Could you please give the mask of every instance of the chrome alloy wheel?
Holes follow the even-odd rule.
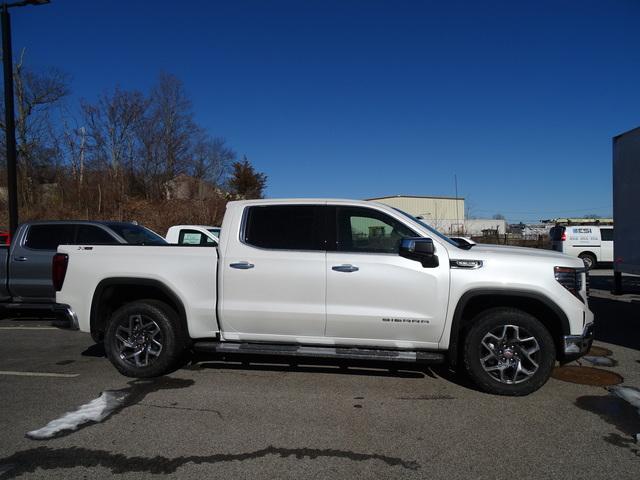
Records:
[[[161,329],[155,321],[148,319],[145,320],[142,315],[129,315],[128,328],[124,325],[119,325],[116,330],[115,338],[119,356],[125,362],[134,367],[147,367],[158,358],[163,348],[163,339]]]
[[[507,384],[517,384],[526,381],[536,373],[539,367],[540,347],[536,338],[530,335],[524,328],[514,325],[502,325],[492,330],[481,339],[480,360],[483,369],[497,381]]]

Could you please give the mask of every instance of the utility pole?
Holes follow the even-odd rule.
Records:
[[[15,132],[14,93],[13,70],[10,17],[9,12],[9,7],[20,7],[30,5],[42,5],[50,2],[48,0],[26,0],[9,4],[2,3],[0,12],[2,33],[2,50],[4,78],[5,122],[6,144],[7,179],[9,222],[10,237],[12,240],[18,224],[17,168],[17,158]]]
[[[2,5],[1,17],[2,37],[2,51],[4,75],[5,128],[6,138],[7,185],[8,197],[9,223],[10,238],[12,239],[17,227],[18,221],[17,194],[17,181],[15,128],[14,107],[13,72],[10,21],[10,17],[7,4]]]
[[[457,175],[455,173],[454,176],[455,190],[456,212],[456,224],[457,234],[464,234],[464,232],[460,232],[459,208],[458,193],[457,179]]]

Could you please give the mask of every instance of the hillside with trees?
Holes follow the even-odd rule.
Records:
[[[220,224],[227,200],[263,197],[266,186],[267,176],[255,170],[245,155],[241,160],[224,138],[212,135],[195,121],[191,100],[179,78],[167,73],[160,74],[150,92],[122,89],[117,86],[100,94],[93,101],[84,99],[77,105],[69,105],[70,79],[60,70],[33,71],[24,65],[24,52],[14,66],[15,84],[16,137],[18,156],[18,192],[20,221],[35,219],[80,219],[135,220],[161,233],[170,225],[178,223]],[[8,224],[4,122],[0,120],[0,224]]]

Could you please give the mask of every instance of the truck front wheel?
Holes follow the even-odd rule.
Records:
[[[185,339],[176,312],[163,302],[152,300],[142,300],[126,304],[114,312],[105,333],[104,344],[108,358],[121,373],[126,376],[139,378],[154,377],[167,373],[176,367],[185,349]]]
[[[543,324],[529,313],[513,308],[494,308],[481,313],[473,320],[464,342],[464,359],[466,370],[479,388],[488,393],[517,396],[526,395],[538,389],[545,384],[551,374],[556,358],[554,342],[552,336]]]

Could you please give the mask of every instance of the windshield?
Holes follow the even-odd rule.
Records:
[[[106,223],[107,228],[108,227],[130,244],[145,245],[166,245],[167,243],[164,239],[155,233],[148,229],[139,225],[122,223]]]
[[[424,227],[431,233],[438,237],[440,239],[456,247],[461,248],[459,244],[443,234],[439,232],[435,229],[429,225],[413,216],[397,208],[393,209],[397,211],[408,218]]]
[[[221,236],[220,235],[220,228],[209,228],[208,231],[217,237]]]

